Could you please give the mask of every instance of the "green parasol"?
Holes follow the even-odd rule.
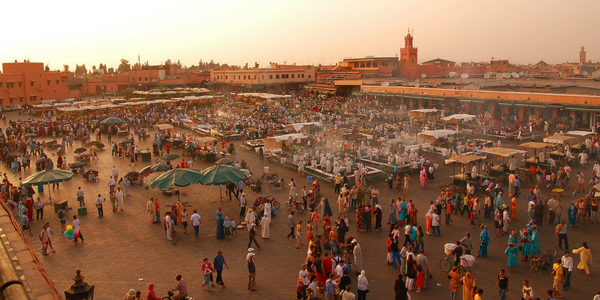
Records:
[[[23,186],[37,186],[41,185],[58,183],[71,180],[76,174],[70,171],[58,170],[45,170],[40,172],[39,172],[29,176],[23,182]],[[48,203],[52,203],[53,199],[51,197],[50,187],[49,190],[49,194]]]
[[[220,185],[225,185],[231,183],[236,183],[245,177],[245,173],[242,171],[232,166],[226,165],[217,165],[206,169],[202,172],[203,176],[200,178],[199,183],[206,185],[219,185],[220,189],[220,196],[218,200],[223,200],[221,188]]]
[[[124,123],[124,120],[121,119],[116,117],[109,117],[99,122],[103,125],[115,125]]]

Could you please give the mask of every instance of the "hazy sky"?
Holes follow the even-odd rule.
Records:
[[[600,0],[503,0],[392,0],[388,1],[322,0],[192,0],[150,1],[114,0],[96,1],[25,1],[9,1],[2,4],[0,47],[0,63],[29,58],[33,62],[49,63],[51,69],[60,69],[67,63],[73,71],[76,64],[86,64],[88,70],[103,63],[116,68],[122,57],[134,63],[138,56],[152,64],[159,64],[167,59],[180,60],[183,65],[197,65],[199,60],[241,65],[259,63],[265,67],[269,62],[307,64],[334,64],[346,57],[383,56],[398,56],[408,28],[414,29],[414,45],[419,48],[419,62],[438,57],[454,61],[488,61],[492,59],[510,59],[510,63],[536,63],[542,59],[549,63],[576,62],[581,45],[586,47],[588,60],[600,60],[600,40],[597,27],[593,25],[600,8]]]

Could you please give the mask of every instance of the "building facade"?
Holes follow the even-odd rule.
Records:
[[[6,63],[2,64],[3,71],[0,75],[0,106],[5,107],[13,105],[19,105],[38,104],[42,100],[62,100],[69,97],[68,83],[68,72],[52,71],[45,70],[43,63],[33,63],[26,60],[22,62]]]
[[[311,66],[293,66],[275,65],[271,68],[245,68],[241,69],[223,68],[210,70],[210,81],[213,85],[218,84],[239,87],[243,87],[247,89],[263,89],[267,86],[294,84],[303,84],[310,83],[315,81],[315,67]]]

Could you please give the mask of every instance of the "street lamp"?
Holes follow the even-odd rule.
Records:
[[[76,282],[69,289],[64,291],[66,300],[93,300],[94,296],[94,285],[89,285],[85,282],[83,280],[85,277],[81,275],[81,271],[77,269],[76,276],[72,279]]]

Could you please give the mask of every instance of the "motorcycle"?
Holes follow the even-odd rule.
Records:
[[[274,173],[263,173],[261,177],[260,178],[261,181],[266,181],[266,180],[270,181],[274,181],[278,180],[278,175]]]
[[[291,196],[286,204],[286,208],[289,210],[293,210],[291,209],[293,208],[300,213],[302,213],[304,210],[305,209],[304,204],[303,202],[299,202],[294,199],[293,200]]]
[[[286,186],[286,184],[284,178],[282,178],[280,179],[275,181],[271,181],[269,184],[269,189],[272,190],[276,189],[277,188],[285,188]]]

